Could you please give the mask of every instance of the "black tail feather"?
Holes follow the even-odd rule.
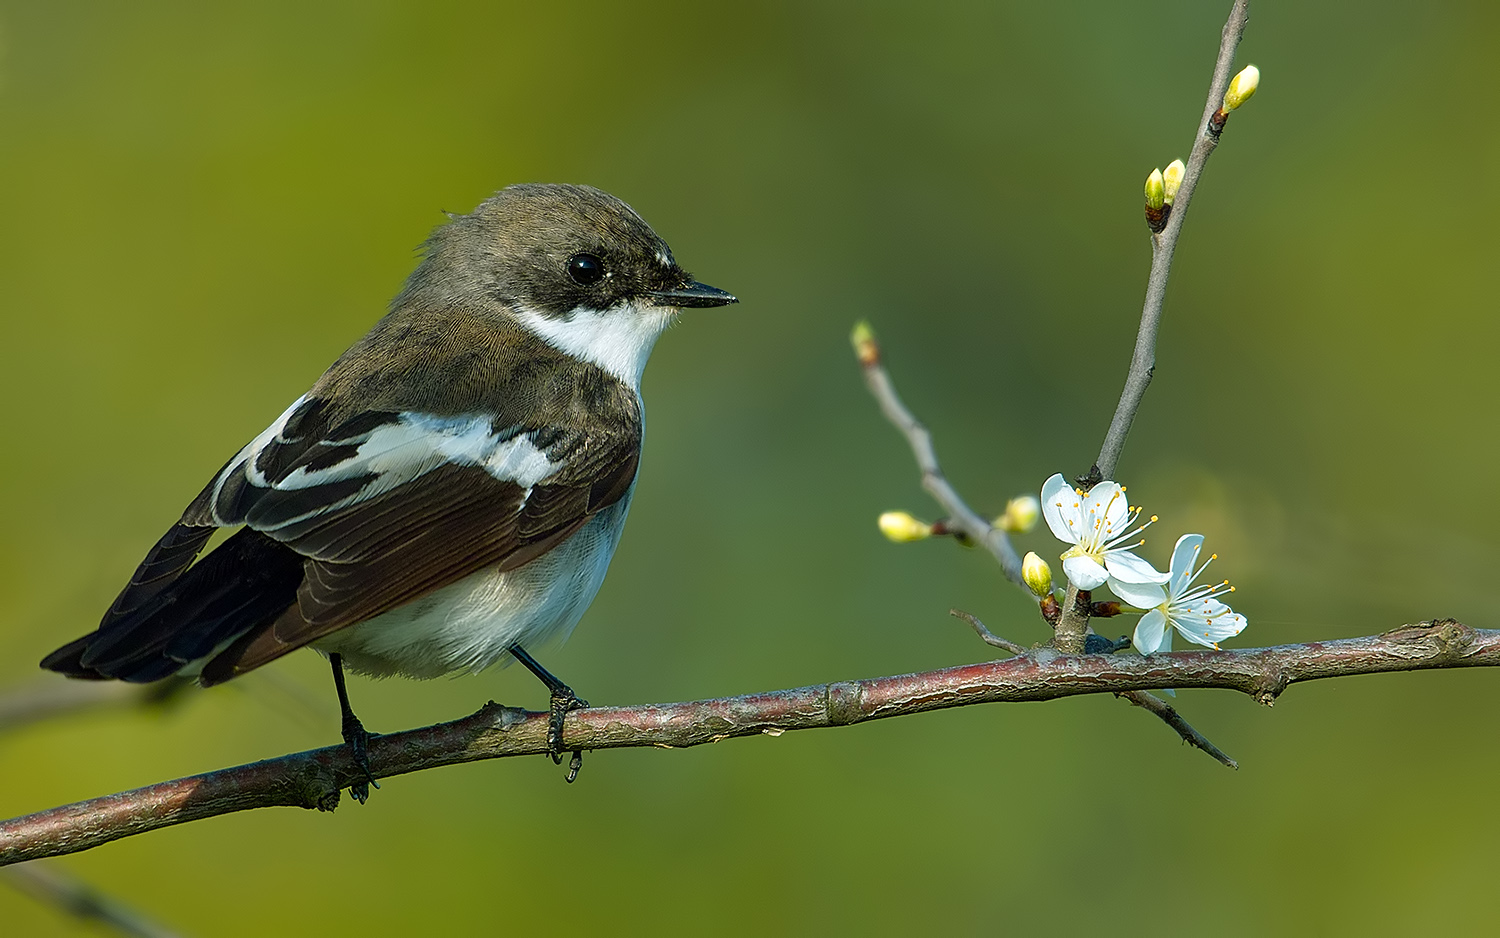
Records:
[[[303,557],[284,545],[246,527],[181,574],[182,556],[190,548],[195,556],[202,545],[191,547],[179,533],[180,524],[154,549],[97,630],[58,649],[41,662],[42,667],[79,678],[110,678],[143,683],[162,679],[211,654],[214,649],[242,635],[267,626],[296,601],[296,592],[303,579]],[[120,608],[128,595],[135,600],[129,609]]]

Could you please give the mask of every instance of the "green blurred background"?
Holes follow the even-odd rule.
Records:
[[[661,342],[645,381],[651,426],[635,508],[608,582],[570,644],[541,657],[595,703],[669,701],[932,668],[988,657],[947,608],[968,608],[1013,640],[1041,642],[1045,628],[984,555],[939,542],[897,547],[880,539],[873,519],[891,507],[933,516],[906,449],[868,400],[846,340],[854,319],[874,322],[901,391],[932,428],[952,480],[983,511],[1092,462],[1125,371],[1149,258],[1140,182],[1189,148],[1228,3],[703,4],[0,4],[0,394],[7,401],[0,489],[0,689],[41,680],[35,661],[91,626],[149,546],[203,482],[381,314],[430,227],[512,181],[589,181],[632,202],[700,278],[738,293],[742,306],[691,314]],[[974,709],[678,751],[596,753],[575,786],[543,758],[477,764],[389,780],[369,803],[333,814],[259,810],[146,835],[53,862],[192,935],[849,932],[1454,933],[1490,926],[1500,815],[1480,809],[1496,781],[1500,672],[1458,671],[1358,678],[1294,688],[1271,711],[1231,692],[1183,691],[1186,716],[1243,764],[1236,773],[1181,745],[1159,722],[1107,696]],[[1500,500],[1485,498],[1493,472],[1500,137],[1491,110],[1500,7],[1476,3],[1257,3],[1239,58],[1263,69],[1263,89],[1233,120],[1193,204],[1166,309],[1158,372],[1119,469],[1134,498],[1163,519],[1145,553],[1163,566],[1177,532],[1203,531],[1251,624],[1238,647],[1363,634],[1442,614],[1490,627]],[[163,713],[126,711],[75,717],[0,736],[0,817],[338,740],[325,664],[307,652]],[[515,668],[447,682],[352,681],[357,710],[378,731],[465,715],[488,698],[540,707],[537,682]],[[0,888],[0,932],[71,936],[82,927]],[[1019,543],[1055,557],[1061,546],[1040,531]]]

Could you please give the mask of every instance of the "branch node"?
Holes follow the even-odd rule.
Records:
[[[826,691],[825,704],[829,722],[833,725],[848,725],[859,721],[864,718],[863,703],[863,693],[860,685],[850,682],[835,682],[827,685]]]

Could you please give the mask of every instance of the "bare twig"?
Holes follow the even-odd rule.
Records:
[[[1131,691],[1117,695],[1124,699],[1158,716],[1180,735],[1185,742],[1207,753],[1222,764],[1233,769],[1238,769],[1238,763],[1203,736],[1195,729],[1171,706],[1159,698],[1145,691]]]
[[[1153,256],[1138,334],[1124,388],[1091,476],[1103,479],[1113,479],[1119,456],[1154,369],[1157,333],[1176,243],[1190,202],[1206,162],[1218,143],[1218,138],[1208,132],[1209,119],[1219,107],[1228,84],[1235,53],[1248,18],[1248,0],[1236,0],[1224,28],[1204,112],[1181,185],[1165,228],[1161,233],[1152,235]]]
[[[54,679],[37,683],[0,694],[0,732],[12,730],[50,718],[85,711],[166,703],[193,682],[185,680],[167,680],[148,685],[136,685],[110,681],[58,681]]]
[[[563,748],[686,747],[737,737],[834,726],[980,703],[1037,701],[1093,693],[1120,693],[1157,688],[1218,687],[1239,690],[1269,705],[1292,682],[1395,671],[1500,665],[1500,630],[1477,630],[1447,619],[1410,625],[1378,636],[1246,650],[1176,652],[1143,657],[1116,655],[1063,655],[1046,646],[1010,659],[906,675],[836,683],[752,695],[684,703],[576,710],[568,716]],[[337,746],[153,785],[0,822],[0,865],[79,851],[150,830],[247,809],[276,806],[333,809],[343,788],[362,777],[344,746]],[[463,719],[372,739],[369,756],[374,775],[383,778],[448,765],[501,757],[545,753],[548,716],[491,704]]]
[[[71,916],[107,927],[117,933],[135,938],[176,938],[177,933],[143,916],[119,901],[68,875],[56,867],[33,862],[12,867],[0,873],[0,880],[44,904],[54,907]]]
[[[1004,649],[1016,655],[1024,655],[1029,650],[1025,647],[995,635],[976,616],[955,608],[950,610],[950,615],[966,622],[971,626],[983,641],[992,646]]]
[[[1005,531],[991,524],[968,507],[946,479],[937,460],[930,433],[903,404],[881,362],[879,348],[872,336],[864,336],[855,347],[867,385],[887,418],[906,437],[922,475],[923,487],[947,514],[946,527],[951,531],[957,531],[973,542],[984,546],[998,561],[1006,577],[1027,592],[1021,573],[1021,560],[1013,548]]]

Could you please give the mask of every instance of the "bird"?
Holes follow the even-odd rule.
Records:
[[[619,542],[636,483],[645,425],[640,379],[656,340],[683,310],[736,304],[735,295],[697,281],[677,263],[668,245],[628,204],[602,190],[585,185],[521,184],[501,189],[467,215],[452,215],[427,237],[417,266],[380,320],[260,434],[228,460],[151,549],[94,630],[47,655],[40,666],[74,678],[153,682],[177,676],[216,686],[307,645],[328,657],[340,705],[343,740],[363,776],[349,790],[363,804],[375,779],[368,761],[369,734],[351,708],[343,671],[426,679],[519,660],[550,692],[548,752],[560,762],[565,715],[587,704],[525,650],[569,635],[596,594]],[[219,529],[237,529],[200,558]],[[567,780],[576,778],[582,755],[575,750]]]

